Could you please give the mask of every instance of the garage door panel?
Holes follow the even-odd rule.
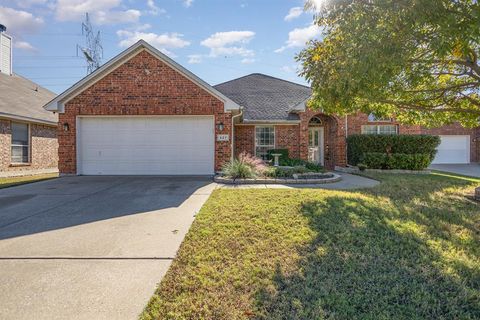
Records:
[[[470,136],[462,135],[442,135],[440,144],[437,148],[437,153],[432,163],[435,164],[441,164],[470,163]]]
[[[214,130],[213,117],[197,117],[177,117],[143,118],[130,117],[114,118],[82,118],[79,135],[79,173],[86,174],[117,174],[121,175],[152,174],[214,174]]]

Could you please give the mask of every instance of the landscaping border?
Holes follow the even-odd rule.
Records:
[[[357,173],[362,173],[362,172],[366,173],[370,172],[381,173],[407,174],[418,174],[422,175],[431,173],[431,170],[415,170],[393,169],[366,169],[362,171],[357,167],[341,167],[335,166],[335,170],[340,172],[356,174]]]
[[[247,179],[233,179],[220,176],[215,176],[213,180],[217,183],[228,184],[324,184],[337,182],[342,179],[340,175],[330,172],[324,173],[333,175],[327,178],[317,179],[305,179],[283,178],[269,178]]]

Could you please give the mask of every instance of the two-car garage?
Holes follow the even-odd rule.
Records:
[[[214,171],[214,116],[121,116],[105,117],[91,116],[91,117],[77,117],[77,173],[88,175],[212,175]]]

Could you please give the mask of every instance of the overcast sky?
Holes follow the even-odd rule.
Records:
[[[77,56],[77,44],[85,46],[85,37],[81,35],[81,24],[85,17],[85,12],[89,12],[94,29],[101,32],[105,62],[138,40],[143,39],[159,49],[209,83],[215,84],[251,73],[258,72],[301,83],[306,83],[296,73],[297,67],[294,57],[309,39],[319,37],[320,30],[312,24],[312,13],[303,11],[304,0],[93,0],[2,0],[0,6],[0,23],[7,27],[7,33],[14,37],[14,72],[24,76],[59,94],[86,74],[86,62]]]

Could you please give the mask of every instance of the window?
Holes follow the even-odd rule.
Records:
[[[29,129],[28,124],[22,123],[18,123],[12,122],[11,127],[11,135],[12,139],[11,144],[11,163],[29,163]]]
[[[318,117],[314,117],[309,121],[309,125],[312,126],[318,126],[322,125],[322,122],[320,118]]]
[[[260,158],[266,160],[268,150],[275,148],[275,134],[274,127],[270,126],[256,126],[255,129],[255,155]]]
[[[363,125],[361,129],[362,134],[396,134],[398,133],[396,125]]]
[[[375,116],[372,112],[371,114],[368,115],[368,121],[371,122],[392,122],[392,118],[383,118]]]

